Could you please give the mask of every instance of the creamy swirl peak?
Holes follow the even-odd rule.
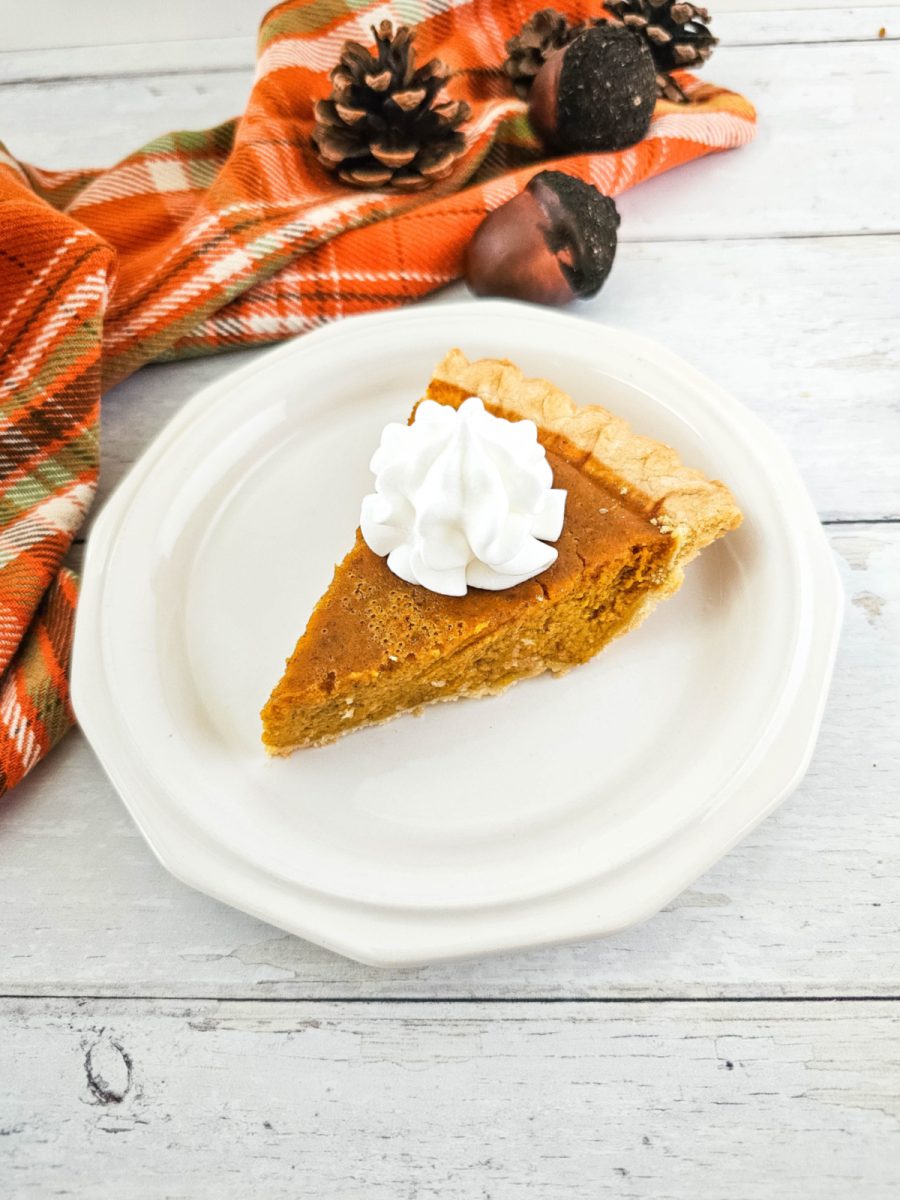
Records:
[[[387,566],[401,579],[447,596],[463,596],[469,586],[492,590],[506,589],[543,572],[556,560],[558,551],[545,543],[561,536],[567,491],[554,488],[552,471],[531,420],[509,421],[488,413],[479,397],[469,397],[458,409],[431,401],[419,404],[412,425],[387,424],[370,466],[375,478],[375,492],[363,498],[360,529],[367,546],[379,556],[387,556]]]

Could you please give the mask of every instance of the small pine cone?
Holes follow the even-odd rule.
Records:
[[[708,59],[718,41],[707,28],[712,16],[706,9],[681,0],[604,0],[604,5],[615,21],[632,29],[646,39],[657,67],[657,94],[672,101],[683,101],[688,98],[670,73],[674,69],[697,69]]]
[[[551,8],[545,8],[535,13],[518,34],[509,40],[506,45],[508,56],[502,67],[512,81],[516,93],[523,98],[527,97],[534,79],[548,57],[555,51],[563,48],[576,38],[585,28],[584,23],[571,24],[565,16]]]
[[[465,138],[458,128],[468,119],[471,110],[466,102],[449,100],[442,94],[449,74],[446,66],[435,58],[416,70],[413,46],[415,32],[404,25],[395,32],[389,20],[372,29],[376,44],[374,53],[352,40],[344,44],[339,62],[331,72],[332,96],[315,104],[316,123],[312,141],[318,159],[345,183],[363,188],[394,189],[403,192],[421,190],[448,175],[465,148]]]

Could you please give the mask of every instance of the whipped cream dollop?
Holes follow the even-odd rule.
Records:
[[[387,566],[401,579],[447,596],[464,596],[468,586],[492,590],[506,589],[543,572],[556,560],[558,551],[545,543],[557,539],[562,531],[566,490],[553,488],[553,476],[533,420],[510,421],[488,413],[479,397],[469,397],[458,409],[431,401],[421,402],[411,425],[387,424],[370,466],[375,478],[375,492],[363,498],[360,529],[367,546],[379,556],[387,556]]]

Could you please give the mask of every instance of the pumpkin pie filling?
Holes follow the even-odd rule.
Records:
[[[553,474],[553,486],[567,490],[565,519],[555,563],[538,576],[499,592],[470,588],[464,596],[446,596],[402,580],[366,545],[360,533],[317,606],[262,714],[264,746],[274,755],[329,742],[348,732],[436,702],[498,693],[514,682],[548,671],[558,675],[596,655],[610,641],[637,624],[657,601],[680,586],[683,562],[741,519],[727,489],[678,464],[673,451],[632,434],[626,425],[601,409],[576,410],[567,397],[542,381],[528,381],[510,364],[487,361],[472,364],[455,351],[439,367],[427,393],[430,399],[457,407],[468,395],[480,395],[489,412],[506,417],[533,416]],[[641,472],[655,453],[669,491],[653,490]],[[517,407],[527,385],[544,388],[539,410],[527,398]],[[605,457],[597,443],[613,436]],[[584,413],[601,415],[585,422]]]

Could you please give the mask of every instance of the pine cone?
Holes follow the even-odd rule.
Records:
[[[458,128],[471,114],[467,103],[441,97],[449,72],[436,58],[416,70],[413,46],[414,31],[403,25],[395,33],[389,20],[372,29],[376,44],[375,54],[356,42],[345,42],[338,65],[331,71],[332,97],[316,104],[313,146],[319,160],[344,182],[358,187],[418,191],[449,174],[465,147],[465,138]]]
[[[553,52],[566,46],[586,28],[584,23],[571,24],[565,16],[551,8],[545,8],[535,13],[518,34],[509,40],[506,45],[508,56],[502,67],[513,83],[516,93],[523,98],[527,96],[534,78],[546,60]]]
[[[718,41],[706,25],[711,19],[709,10],[681,0],[604,0],[604,6],[617,22],[625,25],[646,38],[657,66],[657,90],[659,95],[672,101],[683,101],[688,98],[669,72],[675,69],[700,67],[709,57]]]

